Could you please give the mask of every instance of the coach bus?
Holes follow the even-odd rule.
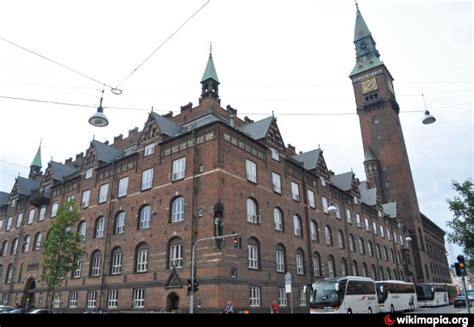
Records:
[[[425,306],[430,307],[447,305],[452,302],[457,293],[455,285],[448,284],[444,283],[421,283],[416,285],[416,289],[418,304],[421,306]]]
[[[318,281],[310,285],[310,313],[378,313],[378,306],[377,295],[374,282],[371,278],[360,277],[356,276],[347,276],[345,277],[331,278]]]
[[[415,285],[412,283],[396,280],[389,280],[385,281],[376,281],[375,284],[377,292],[379,307],[379,312],[392,312],[409,310],[414,311],[416,307],[416,296]]]

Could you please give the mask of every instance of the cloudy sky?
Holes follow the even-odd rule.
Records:
[[[325,1],[297,0],[256,0],[90,1],[17,0],[0,2],[0,191],[10,192],[16,176],[25,175],[42,138],[43,167],[51,159],[62,161],[86,150],[91,139],[108,140],[137,126],[141,130],[152,105],[158,113],[179,112],[181,105],[198,102],[201,78],[212,42],[214,60],[221,85],[220,94],[223,107],[229,104],[238,109],[238,115],[258,120],[275,113],[285,142],[296,146],[297,151],[307,151],[321,146],[330,169],[337,173],[353,170],[360,179],[364,179],[362,142],[351,81],[348,76],[355,63],[353,36],[356,11],[353,0]],[[454,196],[450,185],[452,180],[463,181],[473,175],[473,131],[472,78],[473,9],[470,1],[384,1],[359,0],[359,7],[377,44],[382,59],[395,79],[394,84],[401,111],[400,115],[421,210],[443,228],[451,216],[445,200]],[[117,97],[106,87],[103,104],[111,125],[104,128],[94,128],[86,122],[99,102],[102,85],[116,86],[120,83],[123,94]],[[73,69],[88,77],[81,76],[11,44],[19,45]],[[437,120],[433,125],[422,125],[424,105],[422,93],[427,106]],[[73,106],[11,99],[19,98],[83,105]],[[181,25],[201,7],[200,11],[172,37],[160,47]],[[143,61],[142,66],[127,78]]]

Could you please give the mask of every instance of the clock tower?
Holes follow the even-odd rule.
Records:
[[[397,102],[393,85],[393,78],[388,69],[381,60],[374,40],[356,3],[357,8],[354,41],[356,52],[356,64],[349,76],[352,80],[356,103],[357,113],[359,117],[365,158],[364,164],[368,183],[371,188],[376,187],[378,195],[383,203],[396,202],[400,218],[403,224],[407,229],[410,237],[415,269],[412,276],[415,282],[427,281],[427,265],[422,222],[409,161],[399,117],[399,106]]]

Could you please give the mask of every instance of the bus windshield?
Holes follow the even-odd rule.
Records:
[[[434,298],[434,296],[433,285],[429,284],[418,284],[417,286],[416,284],[416,290],[418,302],[419,301],[433,300]]]
[[[315,283],[311,286],[313,287],[311,299],[311,305],[331,306],[333,307],[341,304],[343,300],[345,291],[345,286],[347,279],[342,281],[323,281]]]

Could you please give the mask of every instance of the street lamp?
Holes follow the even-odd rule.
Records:
[[[103,127],[108,126],[109,122],[107,118],[103,112],[104,110],[102,106],[103,96],[104,90],[103,88],[99,107],[97,108],[97,112],[92,115],[89,119],[89,123],[94,126],[99,127]]]
[[[431,124],[435,122],[436,120],[436,119],[433,115],[432,116],[428,110],[427,110],[425,101],[424,96],[424,94],[422,94],[425,110],[425,115],[422,122],[424,123],[422,124]]]

